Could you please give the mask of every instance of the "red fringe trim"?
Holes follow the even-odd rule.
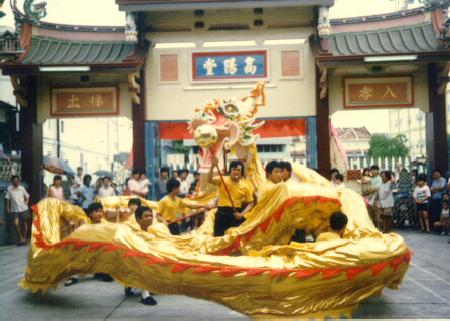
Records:
[[[232,267],[212,266],[187,263],[174,262],[168,259],[152,256],[138,251],[113,244],[97,242],[86,242],[74,239],[67,239],[55,244],[46,244],[41,228],[39,209],[37,205],[33,205],[32,209],[35,214],[33,223],[36,229],[35,235],[35,245],[45,250],[52,249],[63,249],[71,245],[75,251],[86,247],[88,252],[93,252],[99,250],[109,252],[124,251],[121,258],[136,257],[146,259],[144,265],[152,265],[156,264],[164,266],[171,265],[171,269],[172,273],[181,273],[192,268],[194,273],[198,273],[202,274],[217,271],[224,277],[229,277],[244,272],[248,276],[257,276],[269,271],[270,277],[287,276],[294,272],[297,279],[305,279],[321,273],[324,280],[330,279],[336,277],[342,272],[346,273],[347,279],[352,280],[364,271],[371,270],[373,277],[379,274],[389,265],[395,272],[402,263],[409,264],[412,254],[409,250],[403,254],[394,258],[391,260],[361,267],[356,267],[329,269],[280,269],[258,268],[248,268]],[[241,237],[238,237],[229,248],[234,249],[238,249],[240,245]],[[319,198],[320,201],[328,202],[330,199]],[[250,233],[255,233],[253,229],[247,235]]]

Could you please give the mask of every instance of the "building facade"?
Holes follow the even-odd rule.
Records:
[[[40,165],[43,152],[42,126],[47,119],[67,117],[127,117],[133,121],[133,167],[145,169],[153,179],[160,167],[167,164],[167,155],[171,141],[190,140],[186,123],[195,107],[212,98],[247,96],[257,81],[266,81],[267,107],[261,109],[258,116],[266,122],[257,143],[262,153],[273,151],[274,157],[302,161],[326,176],[331,164],[329,116],[336,111],[347,109],[386,108],[418,108],[434,116],[431,139],[427,139],[427,153],[433,165],[444,169],[448,167],[445,92],[450,54],[448,47],[448,19],[445,13],[450,1],[432,1],[426,7],[383,15],[329,21],[328,12],[333,0],[284,1],[264,0],[198,0],[194,1],[116,0],[119,8],[127,14],[127,28],[72,26],[33,22],[14,7],[15,13],[21,20],[21,33],[24,53],[14,61],[2,64],[3,74],[15,76],[13,85],[22,89],[14,92],[30,107],[21,114],[23,153],[28,156],[24,166],[31,174]],[[39,177],[28,173],[30,182],[37,181]],[[289,140],[285,143],[270,143],[284,138]]]

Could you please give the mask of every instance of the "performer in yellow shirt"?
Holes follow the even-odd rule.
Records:
[[[189,204],[183,199],[177,196],[180,190],[180,181],[174,178],[170,178],[167,183],[167,195],[160,200],[158,206],[158,212],[168,223],[168,227],[170,231],[173,235],[180,235],[180,231],[178,222],[174,222],[178,219],[184,216],[184,213],[187,208],[194,209],[204,208],[204,206],[200,205]]]
[[[223,236],[225,232],[228,228],[238,226],[245,221],[244,215],[252,209],[253,205],[253,196],[251,187],[241,179],[244,174],[244,165],[239,161],[234,161],[230,163],[229,172],[229,176],[223,177],[214,177],[213,172],[218,163],[217,158],[214,158],[208,177],[208,182],[218,186],[219,191],[218,196],[218,207],[214,224],[214,236]]]
[[[341,239],[345,231],[348,220],[347,216],[344,213],[340,212],[334,212],[330,217],[330,227],[331,231],[322,233],[317,237],[316,242],[327,241],[338,239]]]
[[[266,174],[266,181],[259,186],[258,191],[258,201],[264,198],[266,194],[267,193],[279,183],[281,182],[281,167],[279,162],[277,161],[272,161],[267,164],[265,168]]]
[[[290,163],[289,162],[281,161],[279,163],[281,170],[280,176],[281,176],[282,181],[287,182],[291,179],[292,169],[292,167]]]

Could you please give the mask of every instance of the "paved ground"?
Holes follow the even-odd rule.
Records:
[[[26,263],[27,247],[4,246],[0,248],[0,320],[141,320],[247,320],[245,316],[220,305],[183,296],[157,296],[158,305],[154,307],[143,306],[139,302],[139,297],[125,298],[122,287],[115,283],[104,283],[87,278],[75,286],[63,287],[44,295],[32,294],[21,289],[16,285],[22,276]],[[361,305],[354,313],[353,318],[399,318],[403,319],[420,318],[450,318],[450,245],[447,237],[421,234],[414,231],[400,231],[414,253],[412,264],[399,291],[385,290],[382,296],[370,299]]]

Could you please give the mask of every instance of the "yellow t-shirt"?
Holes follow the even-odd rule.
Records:
[[[266,193],[267,193],[273,188],[277,185],[276,184],[269,180],[267,180],[261,184],[258,189],[258,201],[259,201],[265,197]]]
[[[185,203],[181,198],[177,197],[176,196],[174,200],[168,195],[167,194],[164,198],[159,201],[159,204],[157,212],[167,221],[170,222],[174,221],[178,218],[181,218],[183,214],[186,207],[187,207]]]
[[[326,232],[322,233],[317,237],[316,242],[327,241],[339,239],[341,239],[341,238],[338,233],[332,232]]]
[[[235,208],[241,208],[243,203],[249,203],[253,202],[253,197],[252,190],[248,184],[241,179],[237,182],[232,181],[230,177],[226,176],[227,177],[223,177],[229,191]],[[213,183],[219,187],[219,195],[218,207],[232,207],[229,195],[224,186],[221,179],[217,177],[218,178],[214,178]]]

